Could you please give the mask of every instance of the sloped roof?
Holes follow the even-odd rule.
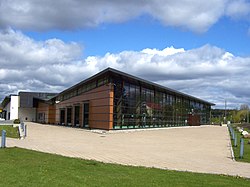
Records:
[[[1,103],[1,107],[4,108],[6,107],[4,106],[7,106],[10,101],[11,95],[7,96],[6,96]]]
[[[148,86],[149,87],[153,87],[154,89],[164,91],[172,94],[178,96],[190,99],[191,100],[197,100],[197,101],[211,105],[215,105],[215,104],[198,98],[184,93],[180,92],[164,86],[154,83],[138,77],[131,75],[115,69],[109,67],[109,68],[106,69],[84,80],[61,92],[56,96],[61,95],[65,93],[67,93],[85,84],[86,83],[103,76],[106,75],[112,75],[119,76],[125,79],[129,79],[139,83],[142,85]]]

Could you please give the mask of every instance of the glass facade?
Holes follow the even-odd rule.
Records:
[[[60,103],[61,101],[60,108],[59,119],[61,124],[76,126],[87,128],[91,128],[98,123],[98,128],[118,129],[139,128],[171,127],[178,126],[210,124],[210,109],[213,104],[173,90],[165,88],[161,86],[129,75],[112,69],[108,69],[103,72],[84,81],[63,92],[56,97],[55,102]],[[79,100],[71,101],[69,99],[83,94],[87,94]],[[99,91],[93,92],[93,89],[94,89],[104,86],[103,94]],[[92,90],[91,97],[86,93]],[[79,103],[84,102],[89,101],[86,103],[82,103],[81,108]],[[111,100],[111,102],[106,102],[107,100]],[[108,123],[112,123],[114,125],[109,125]],[[94,99],[93,95],[96,95]]]
[[[198,100],[194,100],[178,95],[171,93],[167,90],[161,89],[153,85],[143,83],[139,81],[134,80],[124,79],[121,77],[112,77],[112,81],[114,85],[114,102],[113,127],[114,129],[135,128],[171,127],[176,126],[181,126],[192,125],[192,118],[199,118],[197,123],[202,124],[208,124],[210,119],[210,105],[203,102],[199,102]]]
[[[87,92],[91,90],[106,84],[108,83],[108,77],[106,76],[87,82],[83,84],[81,84],[75,88],[57,96],[56,100],[58,101],[62,101],[67,100],[71,98],[82,94],[83,93]]]

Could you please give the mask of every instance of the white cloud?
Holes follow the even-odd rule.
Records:
[[[76,43],[66,43],[57,39],[42,41],[36,41],[19,32],[10,29],[0,33],[0,101],[5,96],[13,93],[17,93],[18,90],[39,91],[58,92],[108,67],[112,67],[117,69],[163,85],[215,103],[220,105],[226,98],[231,107],[238,106],[238,103],[246,103],[250,104],[249,92],[250,88],[250,79],[249,68],[250,59],[236,56],[222,49],[215,46],[207,45],[191,50],[177,49],[173,47],[168,47],[162,50],[156,49],[144,49],[141,51],[125,51],[116,54],[108,53],[102,57],[98,56],[91,56],[81,60],[82,52],[82,48]]]
[[[20,32],[16,32],[11,29],[0,30],[0,57],[1,55],[0,62],[0,67],[9,67],[14,66],[17,68],[24,65],[28,65],[41,64],[45,62],[52,64],[60,62],[66,63],[74,59],[79,56],[82,52],[82,47],[77,44],[73,42],[67,44],[60,40],[56,39],[50,39],[43,42],[38,42],[24,35]]]
[[[170,1],[160,0],[158,1],[152,1],[149,10],[150,14],[160,21],[165,25],[176,26],[187,28],[194,31],[203,32],[207,30],[210,26],[217,22],[220,17],[223,16],[223,10],[226,5],[227,1],[223,0],[213,0],[207,1],[193,0],[189,1],[185,0],[178,1],[172,0]]]
[[[31,90],[36,91],[40,90],[47,91],[60,91],[67,86],[68,86],[79,80],[78,76],[82,74],[90,75],[93,72],[83,68],[85,62],[80,59],[82,55],[82,46],[74,42],[66,43],[57,39],[51,39],[44,41],[36,41],[26,36],[20,32],[8,29],[0,32],[0,82],[1,98],[5,95],[18,92],[16,90]]]
[[[147,48],[143,50],[142,49],[142,53],[144,53],[154,55],[167,56],[182,52],[184,52],[184,49],[183,48],[179,49],[175,49],[172,45],[171,47],[166,48],[161,51],[160,51],[156,49],[151,49]]]
[[[204,32],[215,23],[223,16],[238,17],[247,16],[249,13],[249,2],[242,0],[212,0],[208,1],[192,0],[137,0],[126,0],[128,1],[120,0],[65,0],[56,1],[46,0],[41,1],[27,0],[5,0],[0,2],[0,27],[5,28],[9,26],[13,28],[41,31],[53,29],[70,30],[89,27],[94,27],[104,23],[119,23],[130,20],[143,15],[148,15],[165,25],[170,26],[174,26],[188,29],[197,32]]]
[[[244,0],[231,0],[231,1],[228,5],[226,9],[226,15],[231,16],[229,17],[237,18],[248,17],[249,20],[250,10],[250,3],[248,1]]]

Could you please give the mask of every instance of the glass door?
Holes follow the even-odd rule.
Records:
[[[77,127],[79,127],[79,120],[80,110],[80,106],[75,106],[74,109],[74,125]]]
[[[67,109],[67,125],[69,126],[73,125],[71,124],[72,122],[72,108],[70,107],[68,108]]]
[[[60,112],[60,123],[61,125],[65,125],[65,109],[61,109]]]
[[[89,103],[84,103],[83,106],[83,127],[85,128],[89,127]]]

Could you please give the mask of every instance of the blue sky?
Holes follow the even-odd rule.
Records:
[[[25,0],[21,1],[15,0],[6,0],[0,2],[0,101],[8,94],[17,94],[20,90],[34,91],[59,92],[96,73],[108,67],[112,67],[185,93],[189,94],[216,104],[216,108],[223,108],[226,99],[230,108],[236,108],[243,104],[250,104],[250,97],[249,93],[250,87],[250,46],[250,0],[212,0],[208,1],[192,0],[153,0],[126,0],[65,0],[53,1],[47,0],[39,1]]]
[[[183,48],[187,50],[200,47],[206,44],[214,45],[234,54],[241,56],[250,56],[250,33],[247,32],[250,26],[249,21],[243,20],[234,20],[230,18],[223,18],[209,28],[209,30],[203,33],[193,32],[189,30],[181,28],[167,26],[167,27],[149,17],[144,17],[119,24],[103,24],[94,28],[89,28],[82,30],[64,31],[56,30],[58,31],[38,32],[25,32],[25,34],[37,40],[46,40],[52,38],[58,38],[66,42],[75,41],[83,45],[84,47],[84,57],[98,55],[102,56],[109,52],[110,53],[118,53],[127,50],[133,50],[138,51],[147,48],[152,48],[163,49],[166,47],[173,46],[176,48]]]

